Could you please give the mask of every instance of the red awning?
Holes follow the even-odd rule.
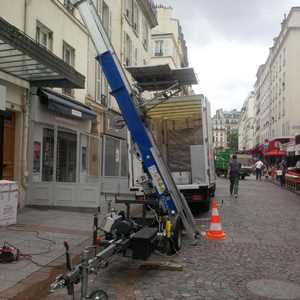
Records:
[[[287,155],[286,151],[281,151],[271,150],[273,151],[269,151],[264,154],[264,156],[285,156]]]

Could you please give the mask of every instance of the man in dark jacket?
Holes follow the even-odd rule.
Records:
[[[239,181],[241,165],[237,160],[237,156],[233,154],[232,159],[232,160],[229,165],[229,169],[228,174],[229,172],[230,188],[230,193],[232,196],[233,192],[236,199],[238,196],[239,185]]]

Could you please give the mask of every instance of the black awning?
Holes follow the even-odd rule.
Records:
[[[19,78],[30,82],[31,86],[42,87],[54,87],[77,88],[84,88],[85,84],[85,77],[46,48],[36,42],[30,37],[0,17],[0,70]]]
[[[183,68],[171,69],[167,63],[163,65],[151,65],[141,66],[127,67],[126,69],[132,76],[139,86],[141,88],[144,90],[153,91],[158,91],[163,90],[169,88],[176,83],[180,86],[182,86],[198,84],[198,80],[193,68]]]
[[[46,104],[49,110],[68,116],[72,118],[87,120],[94,120],[97,116],[95,112],[89,107],[74,99],[57,93],[47,89],[39,89],[38,94],[41,98],[41,103]]]

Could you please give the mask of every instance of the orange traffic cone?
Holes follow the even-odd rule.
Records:
[[[210,228],[208,232],[206,234],[206,238],[210,240],[221,240],[226,239],[226,235],[224,231],[222,230],[222,226],[220,220],[220,218],[216,201],[217,200],[213,200],[212,203],[212,211]]]

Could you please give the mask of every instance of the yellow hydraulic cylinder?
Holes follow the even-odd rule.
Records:
[[[171,238],[171,233],[172,225],[170,220],[167,220],[166,223],[166,236],[167,238]]]

